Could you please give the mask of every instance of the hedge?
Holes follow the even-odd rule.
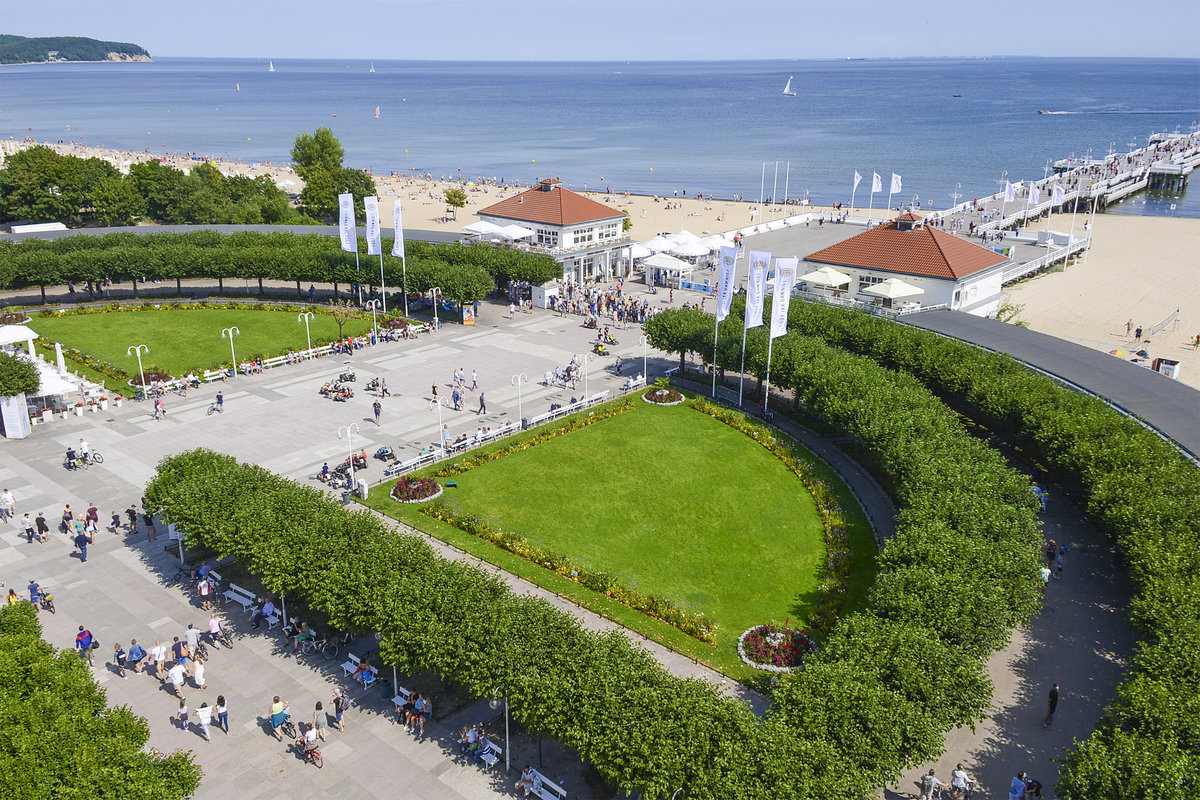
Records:
[[[237,558],[272,590],[300,594],[342,629],[380,631],[381,659],[405,671],[428,670],[453,678],[481,696],[507,695],[521,723],[574,749],[613,782],[662,798],[683,786],[689,798],[858,798],[900,777],[904,768],[939,754],[945,729],[982,719],[991,693],[982,658],[1037,609],[1038,537],[1029,483],[963,430],[961,422],[916,381],[806,338],[788,341],[788,378],[821,413],[876,449],[907,500],[897,538],[886,546],[869,610],[839,621],[822,651],[801,673],[780,677],[772,711],[759,721],[744,704],[720,697],[706,682],[674,678],[622,635],[587,633],[573,617],[538,599],[514,596],[500,581],[475,567],[439,559],[421,538],[391,531],[369,514],[349,512],[316,491],[202,449],[164,459],[148,490],[149,502],[199,542]],[[959,659],[922,659],[914,653],[956,647]]]
[[[149,797],[165,800],[189,797],[199,785],[201,773],[190,752],[177,751],[168,755],[144,752],[149,739],[149,723],[125,707],[107,708],[104,694],[81,659],[71,650],[57,650],[41,638],[41,627],[34,607],[26,602],[0,607],[0,716],[5,722],[0,738],[0,796],[8,800],[54,800],[58,798],[113,798]]]
[[[367,256],[365,240],[358,239],[361,268],[356,270],[354,254],[341,251],[338,238],[324,235],[245,231],[224,235],[210,229],[183,233],[137,234],[128,232],[0,242],[0,289],[44,287],[74,282],[99,282],[108,277],[117,283],[132,282],[135,297],[139,278],[180,281],[186,278],[260,280],[271,280],[303,283],[372,284],[379,274],[378,256]],[[445,296],[458,302],[472,301],[481,276],[488,276],[483,288],[513,279],[539,283],[562,276],[562,267],[550,256],[517,250],[504,250],[481,244],[471,246],[414,241],[406,243],[408,290],[424,292],[437,285]],[[383,255],[384,277],[389,288],[401,287],[404,271],[400,258]]]
[[[1067,389],[1010,358],[916,328],[900,325],[859,313],[808,302],[792,302],[788,326],[912,375],[934,390],[966,405],[983,424],[1015,438],[1054,474],[1081,487],[1084,511],[1117,542],[1137,589],[1130,611],[1131,620],[1144,634],[1109,714],[1089,739],[1079,744],[1066,759],[1055,791],[1060,797],[1080,800],[1104,796],[1190,798],[1200,795],[1200,469],[1158,436],[1094,398]]]

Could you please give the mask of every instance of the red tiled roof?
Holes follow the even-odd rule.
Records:
[[[557,226],[573,225],[593,221],[620,218],[625,215],[619,210],[555,185],[548,191],[536,187],[477,211],[477,215],[503,218],[523,223],[539,223]]]
[[[891,221],[806,256],[803,261],[955,280],[1006,262],[1005,256],[928,225],[913,226],[911,230],[898,230],[896,221]],[[899,220],[919,220],[914,215],[905,214]]]

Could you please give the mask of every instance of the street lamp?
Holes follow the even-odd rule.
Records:
[[[298,322],[304,322],[306,329],[306,336],[308,344],[308,358],[311,360],[313,356],[311,343],[311,339],[309,323],[314,316],[314,312],[301,312],[298,316]]]
[[[648,350],[648,338],[646,334],[642,334],[641,338],[643,346],[643,373],[642,373],[644,382],[648,385],[648,370],[647,366]]]
[[[430,401],[430,405],[436,407],[438,415],[438,420],[436,441],[438,442],[444,456],[446,452],[445,449],[445,440],[443,432],[443,424],[440,399],[436,397]]]
[[[512,376],[509,384],[514,384],[517,386],[518,394],[518,419],[523,421],[522,407],[521,384],[529,382],[528,376],[523,372]]]
[[[438,311],[440,287],[432,287],[431,292],[433,297],[434,311],[434,331],[438,330],[439,326],[438,317]]]
[[[505,753],[506,768],[506,772],[511,770],[510,760],[509,733],[509,710],[507,696],[504,696],[502,701],[499,699],[493,699],[489,701],[489,706],[494,710],[498,709],[503,701],[505,721],[505,745],[504,749]],[[494,693],[498,693],[497,689]]]
[[[958,202],[958,198],[962,196],[959,190],[961,189],[961,183],[957,183],[956,186],[955,191],[950,195],[953,202],[952,206],[957,206]]]
[[[590,358],[590,354],[584,352],[583,357],[583,376],[585,387],[584,397],[588,398],[588,369]]]
[[[349,452],[350,491],[354,492],[356,485],[353,457],[353,450],[352,437],[354,433],[359,431],[359,427],[357,423],[349,423],[351,424],[339,427],[338,432],[338,438],[341,439],[344,431],[345,431]]]
[[[240,330],[236,325],[222,330],[222,338],[228,338],[230,343],[231,351],[231,369],[234,377],[237,375],[237,366],[234,348],[234,342],[233,337],[240,334]]]
[[[375,335],[377,341],[378,337],[377,315],[376,314],[377,310],[380,306],[380,300],[376,299],[372,299],[365,304],[372,310],[373,324],[373,328]]]
[[[143,393],[143,399],[147,396],[144,371],[142,367],[141,353],[145,351],[148,355],[148,346],[142,344],[129,347],[127,353],[127,358],[131,355],[136,355],[138,364],[139,377]]]

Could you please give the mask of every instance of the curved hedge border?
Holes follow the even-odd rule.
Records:
[[[1060,797],[1081,800],[1103,797],[1193,798],[1200,795],[1200,470],[1167,442],[1094,398],[1064,388],[1007,357],[916,328],[889,323],[869,315],[798,301],[790,309],[788,325],[912,374],[924,383],[969,405],[981,422],[1014,436],[1039,455],[1050,469],[1081,485],[1087,515],[1116,540],[1138,589],[1129,616],[1145,635],[1111,709],[1111,718],[1069,754],[1055,790]]]
[[[869,610],[838,621],[820,653],[801,673],[780,678],[772,712],[761,720],[702,681],[675,679],[622,635],[585,633],[576,619],[535,598],[515,597],[501,582],[476,567],[440,560],[421,538],[391,531],[368,513],[350,513],[314,490],[204,450],[165,458],[148,490],[149,505],[162,511],[194,539],[236,558],[274,590],[302,594],[338,627],[381,631],[381,659],[406,670],[424,669],[451,676],[482,696],[503,688],[519,721],[575,750],[610,780],[658,798],[682,786],[694,800],[736,798],[857,799],[939,753],[946,729],[982,719],[991,693],[982,657],[1005,642],[1013,626],[1033,615],[1039,599],[1036,571],[1040,546],[1029,483],[963,429],[957,418],[916,381],[809,339],[791,336],[776,341],[776,351],[789,368],[777,374],[821,414],[876,449],[904,505],[896,537],[885,547]],[[956,647],[962,658],[921,660],[912,655],[941,647]]]

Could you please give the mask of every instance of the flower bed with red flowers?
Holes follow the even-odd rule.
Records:
[[[435,480],[428,478],[409,478],[405,477],[398,481],[391,491],[391,497],[399,502],[406,503],[415,503],[428,501],[441,495],[443,491],[443,486]]]
[[[130,386],[140,387],[144,384],[148,386],[159,381],[166,382],[172,381],[173,377],[168,373],[156,371],[145,371],[140,379],[135,374],[128,382]]]
[[[654,387],[643,393],[642,398],[645,402],[656,405],[671,406],[681,404],[685,398],[680,392],[672,388],[666,387]]]
[[[801,666],[807,656],[816,652],[816,647],[806,630],[797,630],[784,625],[769,623],[749,629],[740,636],[738,643],[738,652],[743,662],[754,668],[774,672],[790,672]]]

